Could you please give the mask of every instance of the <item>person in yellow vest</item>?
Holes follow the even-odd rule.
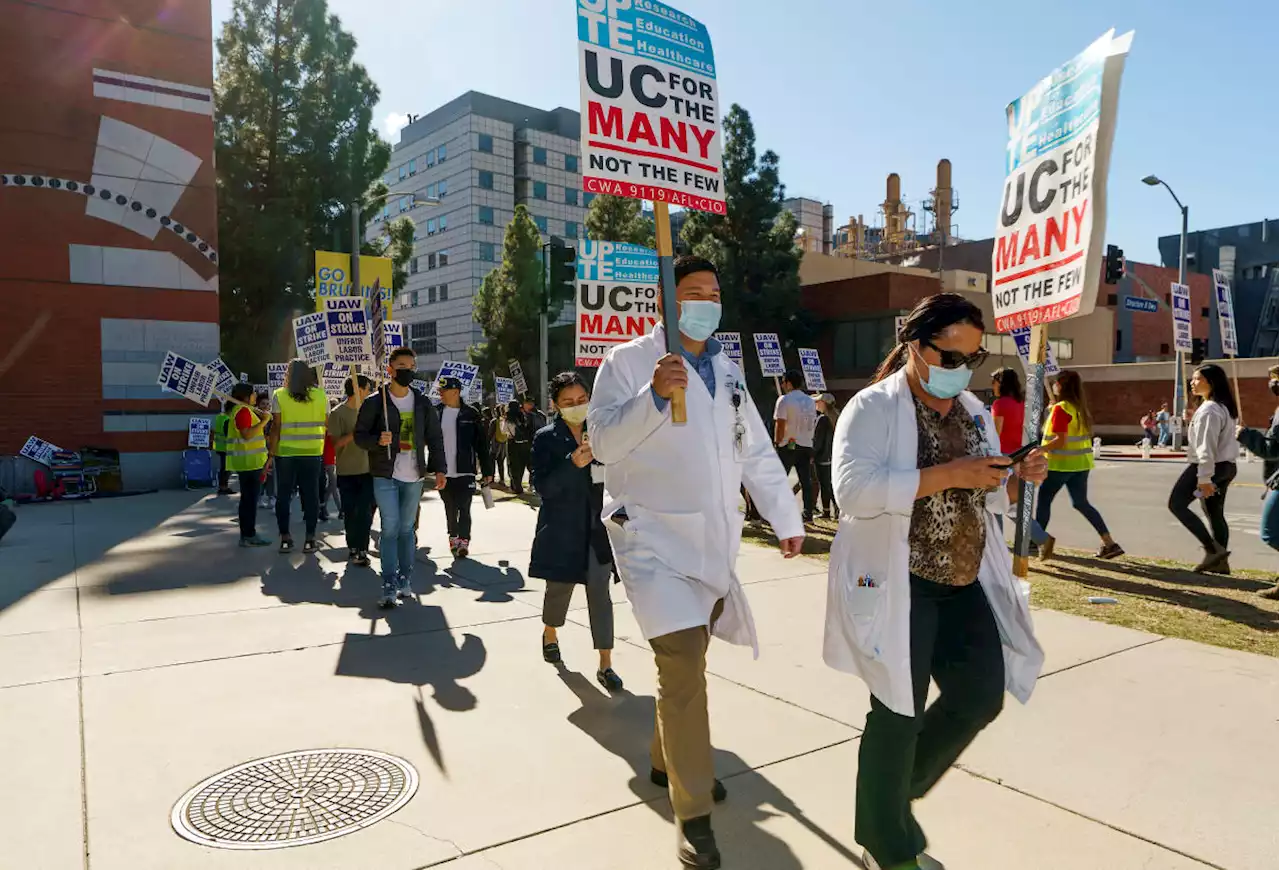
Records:
[[[323,450],[328,402],[324,392],[318,387],[315,371],[303,359],[293,359],[286,372],[285,386],[274,392],[272,403],[273,423],[270,439],[271,454],[275,459],[276,491],[276,515],[280,539],[279,552],[286,553],[293,552],[294,544],[290,530],[290,508],[294,489],[299,492],[305,527],[304,553],[315,553],[318,549],[315,534],[318,522]]]
[[[1051,388],[1056,403],[1051,407],[1043,429],[1043,446],[1047,452],[1049,470],[1047,480],[1041,485],[1035,515],[1036,523],[1047,532],[1050,520],[1052,500],[1062,488],[1066,488],[1074,508],[1087,519],[1101,538],[1101,545],[1095,556],[1102,559],[1112,559],[1125,554],[1123,548],[1113,539],[1101,514],[1088,500],[1088,478],[1094,463],[1092,447],[1093,423],[1079,374],[1069,370],[1062,370]],[[1041,559],[1052,558],[1055,543],[1054,536],[1046,535],[1040,549]]]
[[[228,495],[233,493],[229,485],[230,474],[232,469],[228,468],[227,459],[227,443],[229,424],[232,419],[229,413],[234,407],[229,401],[222,404],[222,410],[216,415],[213,421],[213,434],[212,439],[213,449],[218,459],[217,495]]]
[[[235,411],[225,438],[225,469],[237,474],[240,485],[239,522],[241,547],[267,546],[272,542],[256,533],[256,510],[264,471],[269,459],[264,427],[271,416],[251,410],[255,398],[252,386],[238,382],[232,389],[231,398],[244,404],[243,406],[229,405]]]

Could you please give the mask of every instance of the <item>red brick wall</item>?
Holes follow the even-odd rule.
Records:
[[[185,433],[103,433],[104,410],[195,410],[188,401],[168,399],[117,401],[103,399],[100,320],[106,318],[218,322],[218,294],[207,291],[165,290],[69,283],[69,244],[170,251],[205,279],[216,275],[216,267],[171,232],[161,231],[154,240],[85,213],[86,198],[66,192],[9,185],[0,189],[0,293],[7,305],[0,323],[0,395],[22,412],[0,415],[0,453],[15,453],[32,433],[71,449],[91,444],[131,451],[177,450],[185,446]],[[92,76],[96,68],[208,88],[212,86],[211,20],[209,2],[173,2],[169,0],[45,0],[39,5],[17,0],[0,0],[0,153],[0,173],[53,176],[86,182],[92,174],[100,118],[109,116],[162,137],[200,158],[201,165],[170,214],[217,249],[212,117],[206,115],[95,97]],[[53,319],[23,351],[16,347],[48,311]]]
[[[1096,425],[1131,426],[1136,437],[1138,433],[1138,422],[1147,410],[1158,410],[1162,401],[1173,405],[1173,383],[1168,381],[1131,380],[1122,381],[1086,382],[1086,394]],[[1277,400],[1268,390],[1266,377],[1240,378],[1240,397],[1245,425],[1264,428],[1277,408]]]
[[[1172,319],[1168,308],[1153,313],[1131,312],[1133,328],[1133,352],[1135,357],[1149,359],[1173,359]],[[1211,276],[1189,273],[1187,279],[1191,294],[1192,337],[1208,341],[1209,331],[1209,317],[1204,312],[1211,306],[1212,292]],[[1170,284],[1177,281],[1177,269],[1130,261],[1127,268],[1144,280],[1166,305],[1170,304]],[[1118,295],[1120,289],[1114,285],[1100,285],[1099,304],[1114,308],[1121,306],[1118,297],[1115,304],[1110,304],[1110,295]],[[1148,296],[1144,289],[1135,281],[1132,293]]]

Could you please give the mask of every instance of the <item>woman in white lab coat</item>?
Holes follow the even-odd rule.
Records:
[[[867,868],[914,870],[941,866],[923,853],[927,842],[913,815],[911,802],[927,793],[975,737],[999,713],[1005,688],[1025,703],[1043,664],[1043,653],[1034,636],[1026,596],[1012,574],[1010,558],[997,521],[1008,505],[1004,482],[1010,461],[1000,454],[998,434],[983,403],[966,390],[973,371],[985,360],[982,311],[959,294],[940,294],[922,300],[903,323],[895,349],[882,364],[872,384],[855,395],[839,417],[833,448],[833,481],[842,516],[831,554],[823,659],[832,667],[861,676],[872,692],[871,708],[861,740],[856,798],[855,837],[864,848]],[[1045,479],[1046,461],[1035,452],[1014,470],[1035,483]],[[940,698],[926,709],[925,702],[931,676],[940,689]]]

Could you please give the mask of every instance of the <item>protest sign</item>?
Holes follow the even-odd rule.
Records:
[[[216,373],[207,366],[192,361],[169,350],[162,364],[157,384],[166,390],[178,393],[200,405],[207,405],[213,397],[216,380]]]
[[[520,364],[517,360],[513,359],[509,361],[509,366],[515,385],[517,392],[522,396],[528,395],[528,385]]]
[[[411,389],[423,396],[431,397],[432,393],[432,384],[420,379],[416,379],[410,383]]]
[[[241,372],[239,375],[239,382],[245,384],[249,383],[249,377],[247,373]]]
[[[1025,372],[1031,372],[1030,358],[1031,330],[1028,326],[1012,330],[1011,334],[1015,341],[1016,350]],[[1061,370],[1057,363],[1051,343],[1046,343],[1045,352],[1045,375],[1052,376],[1059,374]]]
[[[268,389],[270,391],[284,387],[286,375],[288,367],[288,363],[267,363]]]
[[[20,455],[24,456],[46,466],[50,464],[53,453],[62,449],[35,436],[30,436],[20,451]]]
[[[1113,29],[1006,107],[1009,136],[1006,148],[1006,179],[992,256],[992,291],[996,330],[1003,332],[1084,315],[1093,310],[1100,273],[1105,232],[1107,177],[1117,111],[1120,78],[1133,33],[1115,37]]]
[[[743,364],[743,355],[741,339],[741,332],[716,332],[714,336],[721,344],[722,349],[726,356],[733,360],[740,366]]]
[[[477,376],[472,382],[465,393],[465,401],[470,404],[480,404],[483,400],[483,379]]]
[[[350,254],[316,250],[315,255],[315,288],[316,312],[325,311],[324,303],[325,299],[351,296]],[[392,297],[393,262],[389,258],[361,255],[360,260],[361,298],[366,300],[371,297],[375,281],[378,285],[383,299],[386,319],[391,317]]]
[[[650,333],[658,322],[658,257],[656,251],[638,245],[605,241],[581,240],[577,260],[577,287],[575,365],[581,367],[598,367],[610,348]]]
[[[771,377],[779,377],[785,374],[785,368],[782,351],[777,333],[756,333],[753,337],[763,376]]]
[[[350,373],[350,368],[332,363],[325,363],[321,371],[321,385],[327,397],[332,401],[342,401],[346,398],[344,384]]]
[[[188,436],[188,447],[210,448],[211,426],[211,419],[207,417],[194,417],[189,419]]]
[[[207,366],[215,375],[215,389],[220,392],[228,395],[236,383],[235,375],[220,357],[215,357]]]
[[[726,212],[721,172],[721,150],[716,72],[708,31],[700,22],[656,0],[632,3],[615,0],[577,0],[581,105],[580,139],[583,156],[583,184],[586,191],[642,199],[721,214]]]
[[[900,315],[895,317],[895,321],[893,343],[895,344],[899,343],[901,334],[908,318],[906,315]]]
[[[329,347],[329,335],[326,314],[322,312],[316,312],[303,315],[293,320],[296,347],[299,355],[310,365],[319,365],[326,360]]]
[[[394,349],[405,345],[404,334],[405,336],[404,323],[400,321],[392,321],[388,320],[384,322],[384,337],[385,345],[388,354]],[[385,359],[381,361],[385,365],[387,361]]]
[[[1212,272],[1222,351],[1225,355],[1233,357],[1238,356],[1238,346],[1229,276],[1225,272],[1219,269],[1213,269]]]
[[[475,364],[446,360],[442,362],[441,367],[435,379],[431,382],[429,396],[434,400],[439,400],[439,382],[445,377],[457,377],[462,383],[464,397],[470,392],[474,381],[478,380],[479,366]]]
[[[353,297],[343,298],[329,298],[324,301],[326,322],[329,335],[327,357],[329,361],[348,367],[354,365],[363,367],[369,365],[372,355],[370,342],[368,318],[364,300]]]
[[[495,385],[496,401],[499,405],[504,407],[515,399],[515,384],[513,379],[494,376]]]
[[[1170,291],[1173,325],[1174,345],[1175,351],[1189,354],[1193,351],[1190,307],[1191,303],[1190,286],[1171,282]]]
[[[253,387],[256,397],[260,399],[265,396],[269,398],[271,393],[271,388],[266,384],[255,384]]]
[[[806,389],[814,391],[826,391],[826,385],[820,358],[817,349],[799,348],[797,350],[806,384]]]

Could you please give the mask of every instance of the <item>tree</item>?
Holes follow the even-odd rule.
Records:
[[[471,361],[479,365],[482,372],[506,371],[509,359],[517,359],[527,374],[537,372],[539,322],[542,304],[541,241],[537,227],[523,204],[518,204],[504,234],[502,263],[484,278],[473,300],[474,317],[481,326],[487,342],[469,349]]]
[[[693,253],[716,263],[723,292],[723,329],[741,331],[746,346],[753,332],[777,332],[785,348],[804,343],[813,336],[813,323],[800,306],[799,267],[801,252],[795,242],[797,223],[794,215],[781,207],[785,189],[779,179],[779,157],[770,149],[757,157],[754,127],[746,110],[734,103],[724,121],[723,175],[728,213],[690,212],[680,236]],[[764,383],[755,366],[746,366],[748,386],[759,401],[774,389]]]
[[[644,216],[642,212],[642,202],[637,199],[602,194],[596,196],[589,205],[585,223],[588,238],[595,241],[627,242],[652,248],[655,244],[655,233],[653,220]]]
[[[224,355],[239,369],[263,371],[266,362],[285,358],[291,351],[290,318],[313,309],[314,249],[330,247],[333,238],[350,238],[350,202],[361,201],[388,166],[390,147],[372,130],[371,117],[380,94],[362,66],[353,62],[355,40],[328,11],[325,0],[237,0],[219,38],[215,106],[215,148],[219,205],[220,299]]]

